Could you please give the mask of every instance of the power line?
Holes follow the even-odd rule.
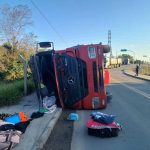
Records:
[[[37,9],[40,14],[45,20],[47,23],[53,30],[63,42],[67,45],[68,45],[66,41],[64,39],[54,27],[52,24],[47,18],[44,14],[35,3],[31,0],[30,0],[33,6]]]

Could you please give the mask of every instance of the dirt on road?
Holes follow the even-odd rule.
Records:
[[[67,118],[70,113],[75,112],[76,111],[70,110],[64,110],[61,115],[56,124],[52,132],[45,145],[44,146],[43,150],[70,150],[71,146],[72,137],[73,129],[73,121],[68,121]]]

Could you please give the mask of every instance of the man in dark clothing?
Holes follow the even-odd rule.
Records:
[[[139,70],[139,65],[136,65],[136,76],[138,76]]]

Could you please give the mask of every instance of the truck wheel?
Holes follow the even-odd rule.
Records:
[[[112,93],[107,91],[106,90],[107,102],[108,104],[112,98]]]

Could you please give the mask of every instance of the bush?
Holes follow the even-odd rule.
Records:
[[[35,89],[33,81],[31,79],[29,80],[28,81],[28,94],[32,93],[34,90]]]
[[[20,54],[28,61],[30,56],[33,52],[32,48],[30,51],[21,50],[17,50],[14,52],[10,52],[8,48],[7,50],[5,45],[5,47],[1,46],[0,47],[0,52],[1,50],[0,56],[1,60],[0,58],[0,79],[5,80],[17,80],[23,78],[24,74],[23,73],[23,65],[19,59],[19,54]],[[31,72],[29,68],[27,69],[29,75],[30,73]]]
[[[144,64],[140,66],[140,74],[145,75],[150,75],[150,65],[148,64]]]
[[[24,93],[24,84],[23,80],[16,80],[18,81],[6,82],[0,82],[0,106],[12,105],[18,103],[21,97],[23,97]],[[28,94],[32,92],[34,90],[34,86],[31,80],[29,80],[28,83]]]

